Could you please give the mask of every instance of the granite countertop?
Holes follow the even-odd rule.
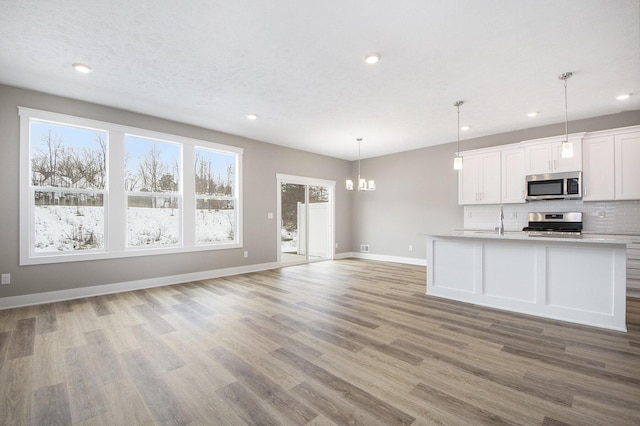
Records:
[[[563,237],[549,236],[531,236],[527,233],[522,231],[505,231],[504,235],[500,235],[496,230],[473,230],[465,229],[463,230],[455,230],[445,233],[431,233],[427,236],[441,237],[472,238],[512,240],[527,241],[533,242],[540,241],[545,241],[571,243],[616,244],[627,244],[631,242],[629,236],[621,235],[609,235],[584,233],[579,236],[567,236]]]

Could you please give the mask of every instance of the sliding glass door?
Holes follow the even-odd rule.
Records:
[[[335,187],[334,182],[295,176],[277,174],[279,192],[278,196],[279,242],[279,263],[285,264],[302,263],[333,258],[333,242],[334,238],[333,223],[333,195]]]

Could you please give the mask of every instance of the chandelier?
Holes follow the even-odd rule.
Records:
[[[361,146],[362,138],[357,138],[358,146],[358,182],[357,191],[372,191],[376,189],[374,180],[367,180],[361,177],[361,159],[360,161],[361,153]],[[350,191],[354,190],[354,182],[350,179],[346,179],[346,189]]]

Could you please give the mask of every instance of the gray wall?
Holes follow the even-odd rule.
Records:
[[[350,176],[351,162],[277,146],[192,126],[102,106],[11,87],[0,85],[0,179],[2,191],[0,197],[0,273],[11,273],[12,285],[0,286],[0,297],[4,297],[153,278],[195,272],[273,262],[277,260],[277,246],[278,226],[275,219],[267,219],[267,212],[276,213],[276,172],[337,181],[335,237],[341,251],[350,251],[352,245],[350,229],[351,197],[344,189],[344,180]],[[243,225],[244,247],[240,249],[220,250],[93,261],[85,261],[43,265],[19,266],[19,237],[18,233],[19,215],[19,121],[17,105],[132,126],[225,144],[244,148],[243,181]],[[243,258],[243,250],[249,250],[249,259]]]
[[[344,180],[357,176],[357,162],[350,162],[281,147],[223,133],[107,107],[0,85],[0,215],[0,273],[12,273],[12,285],[0,286],[0,297],[4,297],[145,279],[247,265],[276,262],[278,225],[267,217],[268,212],[276,212],[276,173],[306,176],[336,181],[336,241],[339,245],[337,252],[359,251],[359,244],[370,244],[372,254],[426,259],[425,240],[419,233],[446,231],[463,226],[463,208],[457,205],[457,173],[452,168],[455,143],[420,149],[362,161],[362,176],[376,180],[377,190],[372,192],[349,192],[344,189]],[[216,142],[244,148],[244,230],[244,248],[238,249],[44,265],[18,266],[19,119],[16,106],[30,107]],[[552,125],[461,141],[461,150],[467,150],[563,134],[564,123]],[[570,122],[570,132],[592,131],[640,124],[640,110],[608,116]],[[249,250],[249,259],[243,258],[243,250]],[[413,244],[413,252],[409,252],[408,246]]]
[[[364,160],[361,165],[363,177],[375,180],[377,189],[373,192],[354,192],[353,213],[353,252],[359,251],[360,244],[369,244],[372,254],[422,259],[426,259],[426,239],[421,233],[448,231],[463,227],[464,208],[457,205],[457,172],[452,169],[456,143],[442,145]],[[520,142],[526,140],[565,134],[564,122],[551,125],[461,141],[460,151]],[[569,122],[569,133],[601,130],[636,125],[640,124],[640,111],[630,111],[617,114]],[[357,163],[353,163],[352,173],[357,176]],[[408,252],[409,245],[413,245],[413,252]]]

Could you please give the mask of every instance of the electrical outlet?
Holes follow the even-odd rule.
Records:
[[[11,277],[10,273],[3,273],[5,274],[1,274],[1,279],[0,283],[3,285],[11,284],[10,283],[11,281]]]
[[[367,253],[371,250],[370,249],[369,245],[360,245],[360,252]]]
[[[273,219],[273,217],[274,217],[272,212],[268,212],[267,214],[267,218],[269,219]]]
[[[249,253],[248,251],[244,251],[244,258],[248,258],[249,254]]]
[[[335,248],[338,249],[339,247],[339,243],[335,243]]]
[[[409,252],[412,252],[413,250],[413,245],[409,245]]]

